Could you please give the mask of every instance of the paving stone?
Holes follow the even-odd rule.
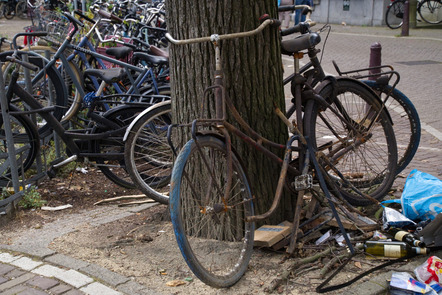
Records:
[[[126,277],[102,267],[95,264],[91,264],[86,267],[80,269],[80,272],[81,271],[90,275],[100,280],[113,287],[126,282],[130,280]]]
[[[62,294],[64,295],[84,295],[85,293],[81,291],[74,289],[71,290],[65,293]]]
[[[59,281],[50,278],[39,276],[37,276],[25,283],[31,286],[37,287],[43,290],[47,290],[59,284]]]
[[[56,295],[63,294],[68,291],[72,289],[72,287],[68,285],[62,283],[58,283],[60,284],[48,290],[50,293]]]
[[[44,259],[46,261],[54,264],[73,269],[78,270],[89,265],[89,263],[81,260],[77,259],[61,254],[56,254],[48,257]]]
[[[2,292],[13,287],[21,284],[27,281],[28,280],[32,279],[35,275],[31,273],[27,273],[25,274],[12,280],[10,280],[0,285],[0,293],[3,294]]]
[[[79,288],[94,281],[92,278],[85,275],[75,270],[71,269],[55,276],[57,278],[63,281],[68,284],[73,286],[77,288]]]
[[[15,256],[8,253],[0,253],[0,262],[9,263],[13,262],[15,260],[20,258],[22,256]]]
[[[13,270],[14,268],[15,270],[15,267],[7,264],[0,264],[0,275],[3,275]]]
[[[47,293],[43,291],[31,288],[26,288],[26,289],[16,294],[19,295],[47,295]]]
[[[24,285],[16,285],[18,286],[14,286],[11,288],[6,289],[1,291],[1,294],[4,295],[16,295],[16,294],[25,290],[30,287],[28,287]]]
[[[2,276],[0,276],[0,284],[1,284],[9,280],[9,279]]]
[[[39,267],[33,270],[32,269],[32,273],[38,274],[47,277],[55,277],[59,276],[66,271],[66,270],[50,265],[43,265]]]
[[[90,295],[100,294],[113,295],[123,295],[123,293],[116,291],[100,283],[96,282],[93,283],[88,285],[80,289],[82,291]]]
[[[12,278],[16,278],[21,276],[26,273],[25,271],[17,268],[14,269],[6,274],[5,273],[5,277],[7,277],[11,279]]]
[[[27,257],[22,257],[10,263],[25,270],[29,271],[43,264],[43,262],[39,261],[35,261]]]

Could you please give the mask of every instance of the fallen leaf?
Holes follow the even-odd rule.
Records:
[[[362,269],[362,266],[360,262],[358,261],[357,261],[353,264],[360,269]]]
[[[173,280],[166,283],[166,285],[170,287],[174,287],[182,285],[185,285],[186,283],[185,281],[179,280]]]

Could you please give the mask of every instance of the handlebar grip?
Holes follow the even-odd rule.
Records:
[[[117,16],[102,9],[100,9],[98,10],[98,14],[99,14],[104,17],[112,20],[119,23],[123,23],[123,20]]]
[[[38,67],[32,64],[21,60],[13,56],[7,56],[6,59],[7,60],[11,62],[13,62],[22,65],[24,67],[30,69],[28,70],[37,71],[39,69]]]
[[[278,12],[293,11],[295,10],[295,6],[297,5],[286,5],[282,6],[279,6],[278,8]]]
[[[267,20],[271,20],[272,21],[271,24],[272,26],[279,27],[281,25],[281,21],[278,19],[271,19],[269,15],[267,14],[265,14],[260,17],[259,18],[260,22],[262,23]]]
[[[69,19],[69,21],[81,27],[84,27],[84,24],[80,21],[71,15],[71,14],[67,12],[63,12],[63,15]]]
[[[304,34],[309,32],[309,29],[311,25],[309,22],[302,22],[298,24],[293,26],[293,27],[283,30],[281,30],[281,36],[284,36],[289,35],[295,33],[299,33]]]
[[[88,17],[78,10],[75,10],[74,13],[78,15],[82,18],[83,18],[88,21],[94,24],[97,23],[94,20]]]

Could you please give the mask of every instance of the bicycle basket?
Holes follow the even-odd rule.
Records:
[[[70,31],[72,30],[73,26],[67,18],[63,14],[56,12],[51,12],[44,18],[47,22],[46,26],[46,31],[49,32],[47,36],[43,37],[46,41],[56,43],[63,43],[67,36]]]

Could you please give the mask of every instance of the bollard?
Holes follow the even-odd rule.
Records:
[[[371,45],[370,50],[369,68],[376,67],[377,67],[381,65],[381,53],[382,47],[380,43],[376,42]],[[376,74],[381,72],[380,68],[376,69],[372,69],[368,71],[370,75]],[[375,80],[380,76],[372,76],[367,78],[370,80]]]
[[[402,29],[401,36],[409,36],[409,1],[407,0],[404,4],[404,11]]]

